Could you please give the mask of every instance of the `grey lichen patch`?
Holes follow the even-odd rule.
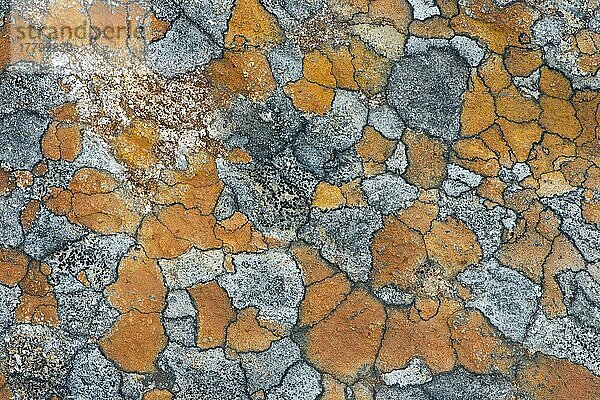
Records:
[[[107,359],[104,356],[98,348],[94,346],[90,346],[83,349],[77,353],[72,362],[72,368],[67,381],[67,385],[71,394],[78,399],[85,400],[119,400],[123,398],[120,393],[121,381],[121,373],[116,366]]]
[[[449,140],[457,139],[460,128],[460,116],[463,94],[466,90],[469,76],[469,65],[454,49],[432,48],[425,54],[417,54],[405,57],[394,64],[390,75],[386,92],[390,103],[410,128],[425,130],[433,136]]]
[[[383,214],[387,215],[409,206],[418,198],[418,189],[407,183],[404,179],[399,176],[394,174],[388,173],[371,177],[363,180],[361,186],[366,196],[368,203]]]
[[[342,271],[346,272],[351,279],[357,281],[366,281],[370,275],[372,257],[370,247],[373,234],[383,227],[381,215],[369,206],[362,208],[344,208],[325,212],[315,209],[311,213],[309,222],[299,230],[299,237],[309,243],[318,247],[323,257],[339,267]]]
[[[196,284],[209,282],[225,272],[223,265],[225,256],[222,250],[211,250],[203,251],[193,247],[189,251],[178,257],[173,259],[160,259],[159,264],[167,286],[171,289],[183,289],[195,286]]]

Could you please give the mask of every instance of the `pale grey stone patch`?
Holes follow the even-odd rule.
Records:
[[[278,85],[282,87],[290,82],[299,80],[302,76],[302,71],[303,55],[298,45],[291,40],[287,40],[270,51],[267,56],[270,64],[273,75]]]
[[[540,288],[518,272],[500,265],[494,260],[486,260],[481,267],[470,267],[458,276],[458,280],[469,288],[473,294],[472,298],[465,302],[468,307],[476,308],[482,312],[498,330],[512,340],[520,342],[524,340],[528,327],[532,320],[537,309],[539,298],[541,294]]]
[[[515,212],[499,206],[489,209],[483,204],[484,200],[475,194],[470,192],[464,194],[459,197],[448,198],[442,193],[440,200],[440,214],[439,218],[442,220],[451,215],[462,221],[470,229],[477,235],[478,241],[483,250],[484,258],[493,257],[500,247],[502,240],[502,235],[505,228],[504,224],[505,218],[515,218]]]
[[[222,53],[221,49],[214,41],[212,37],[198,28],[185,17],[180,17],[175,21],[165,37],[148,45],[147,52],[147,63],[154,71],[168,78],[171,78],[204,66],[213,59],[220,57]]]
[[[428,18],[436,15],[440,15],[440,11],[434,0],[409,0],[413,10],[413,14],[414,18],[420,20],[424,20]]]
[[[244,373],[238,361],[227,360],[222,348],[203,351],[197,348],[185,347],[171,343],[159,357],[158,362],[162,369],[173,374],[175,386],[172,390],[175,394],[174,400],[224,399],[233,400],[249,400],[245,385]]]
[[[19,298],[21,294],[21,289],[17,286],[11,288],[0,284],[0,334],[8,327],[13,323],[13,314],[15,309],[19,303]]]
[[[189,293],[185,290],[173,290],[168,293],[166,300],[167,306],[163,313],[164,317],[169,318],[194,317],[196,316],[196,310],[193,305]]]
[[[259,317],[280,323],[290,330],[296,322],[298,315],[298,306],[303,297],[304,291],[300,270],[293,258],[287,253],[281,250],[271,250],[261,253],[241,253],[233,256],[233,263],[235,267],[235,273],[222,275],[218,279],[219,284],[226,290],[234,305],[238,310],[252,305],[259,309]]]
[[[575,272],[567,270],[556,277],[563,293],[563,302],[567,308],[568,314],[574,317],[581,323],[590,327],[600,328],[600,286],[588,271],[583,271]]]
[[[480,185],[483,180],[483,177],[459,166],[454,164],[447,164],[447,179],[443,182],[442,187],[447,194],[454,197],[457,197],[466,192]]]
[[[410,293],[405,292],[395,285],[389,284],[381,288],[376,291],[376,297],[381,301],[389,305],[407,307],[411,305],[415,299],[415,295]]]
[[[169,338],[169,340],[180,345],[188,347],[196,345],[196,316],[192,317],[166,318],[162,320],[166,334]]]
[[[373,234],[383,227],[382,218],[372,207],[364,207],[360,208],[345,208],[323,212],[317,209],[312,209],[309,222],[299,230],[299,237],[309,243],[317,246],[320,250],[321,255],[326,259],[336,265],[354,281],[364,281],[368,280],[371,268],[372,256],[370,250]]]
[[[517,163],[510,169],[502,167],[498,175],[499,178],[504,182],[514,187],[520,182],[527,177],[531,175],[531,170],[528,164],[524,163]]]
[[[363,179],[361,186],[369,204],[382,213],[388,215],[412,205],[418,197],[418,188],[407,183],[404,179],[397,175],[390,173],[383,174]]]
[[[268,391],[281,383],[284,375],[291,365],[299,361],[301,357],[300,348],[288,337],[283,339],[273,342],[268,350],[258,353],[244,353],[240,355],[241,364],[246,373],[248,392],[253,393],[259,390]]]
[[[398,141],[395,148],[393,153],[386,161],[386,166],[389,171],[399,175],[403,174],[406,170],[408,165],[408,159],[406,153],[406,146],[402,142]]]
[[[52,277],[58,284],[66,278],[65,288],[74,283],[74,278],[79,272],[84,271],[92,289],[99,291],[116,281],[118,266],[121,260],[135,243],[134,239],[125,234],[103,235],[90,233],[78,241],[67,243],[58,250],[50,255],[44,260],[52,269]]]
[[[236,165],[217,159],[217,165],[219,176],[232,191],[239,209],[254,225],[261,233],[284,239],[295,239],[296,231],[306,220],[309,212],[312,197],[317,181],[298,164],[293,157],[288,157],[284,154],[273,161],[283,161],[276,166],[268,163],[252,162],[245,165]]]
[[[0,340],[0,364],[11,388],[17,400],[42,399],[48,398],[52,393],[64,393],[66,383],[72,358],[82,346],[83,342],[57,329],[42,325],[21,324],[10,327]]]
[[[431,382],[425,384],[423,387],[432,399],[437,400],[468,400],[472,399],[485,400],[512,400],[516,394],[516,388],[504,377],[500,375],[479,375],[471,373],[460,367],[452,371],[436,375]]]
[[[72,276],[62,276],[59,282],[54,288],[55,295],[57,300],[57,310],[61,329],[70,334],[81,337],[89,337],[93,339],[98,339],[108,332],[119,316],[119,312],[109,304],[108,300],[101,293],[86,287],[78,281]]]
[[[420,358],[412,358],[404,369],[399,369],[383,374],[382,377],[385,384],[389,386],[394,385],[400,387],[404,387],[414,385],[421,385],[432,380],[433,376],[426,364]]]
[[[467,88],[470,71],[468,63],[457,51],[451,48],[442,48],[432,47],[425,52],[404,57],[395,63],[390,74],[386,91],[388,100],[408,126],[414,129],[428,131],[432,136],[451,141],[458,138],[460,129],[460,117],[463,95]]]
[[[268,392],[267,400],[316,400],[322,390],[320,385],[321,377],[317,370],[305,362],[301,361],[293,365],[287,372],[280,385]]]
[[[405,129],[404,121],[400,118],[394,109],[387,105],[379,105],[369,111],[368,118],[368,124],[380,133],[386,138],[392,140],[400,140]]]
[[[263,2],[266,9],[277,17],[278,23],[285,31],[291,31],[300,27],[301,22],[315,16],[325,7],[325,0],[266,0]]]
[[[183,12],[189,19],[202,28],[202,30],[209,34],[215,42],[223,46],[225,45],[224,40],[225,33],[227,30],[227,25],[228,21],[231,16],[234,3],[234,0],[179,0],[178,2]]]
[[[120,372],[114,364],[107,360],[96,346],[90,346],[80,351],[74,358],[71,371],[67,381],[67,386],[69,391],[69,395],[79,400],[118,400],[123,398],[119,392],[121,380]]]
[[[402,388],[395,386],[384,386],[376,393],[375,400],[433,400],[421,387],[417,386],[410,386]]]
[[[449,48],[449,40],[447,39],[431,38],[433,39],[424,38],[416,36],[409,36],[405,45],[405,55],[411,55],[422,54],[427,53],[430,49],[435,48]]]
[[[49,117],[26,111],[19,111],[9,114],[0,115],[0,164],[4,164],[11,169],[32,169],[36,164],[42,160],[42,156],[40,144],[40,140],[50,121]]]
[[[214,208],[213,213],[216,219],[220,221],[224,220],[232,216],[236,212],[237,207],[234,196],[230,188],[224,187],[220,194],[216,204]]]
[[[486,53],[486,49],[480,46],[477,41],[466,36],[457,35],[452,38],[449,42],[450,46],[456,49],[463,58],[468,61],[468,62],[471,67],[475,67],[479,66],[483,59]]]
[[[573,241],[576,246],[588,262],[596,262],[600,261],[600,231],[595,226],[588,223],[584,220],[581,210],[581,190],[569,193],[562,196],[557,196],[550,198],[542,198],[541,202],[551,208],[561,219],[561,230],[567,234]]]
[[[367,124],[368,112],[360,93],[343,90],[336,90],[331,110],[323,116],[314,115],[309,118],[306,128],[298,137],[294,146],[294,154],[298,160],[302,164],[317,177],[324,177],[327,164],[335,162],[336,154],[349,149],[360,141],[364,128]]]
[[[457,197],[464,193],[465,193],[471,190],[471,187],[463,182],[455,180],[450,179],[446,179],[442,184],[442,188],[446,194],[452,197]]]
[[[512,78],[514,83],[521,92],[527,96],[538,100],[540,95],[539,83],[541,74],[539,68],[526,77],[520,77],[516,76]]]
[[[23,111],[41,116],[46,114],[47,111],[67,101],[67,97],[63,91],[58,86],[57,76],[50,74],[28,73],[21,73],[8,71],[0,72],[0,114],[6,117],[7,115]],[[40,1],[29,1],[34,4]],[[5,155],[0,155],[0,158]]]
[[[166,283],[167,287],[173,290],[189,288],[200,283],[205,283],[213,280],[217,277],[225,272],[224,265],[225,255],[221,249],[203,251],[193,246],[189,251],[174,259],[160,259],[159,264]]]
[[[61,248],[69,242],[76,241],[83,237],[89,231],[85,228],[75,225],[68,221],[66,217],[62,216],[58,216],[49,211],[46,207],[42,206],[35,221],[30,229],[25,236],[23,246],[23,250],[31,256],[37,259],[43,259]]]
[[[17,247],[24,241],[24,233],[20,221],[20,212],[27,202],[27,196],[21,189],[17,188],[8,197],[0,196],[0,246],[5,247]]]
[[[561,358],[565,358],[574,363],[583,365],[589,369],[597,375],[600,375],[600,335],[597,327],[591,327],[579,322],[574,316],[560,317],[549,319],[542,312],[538,312],[535,317],[528,331],[523,344],[528,349],[533,352],[539,351],[545,354]]]
[[[77,158],[72,164],[73,171],[83,168],[94,168],[103,171],[109,172],[122,181],[126,181],[125,176],[125,167],[115,159],[111,149],[106,142],[97,133],[85,127],[82,131],[82,140],[81,151]]]

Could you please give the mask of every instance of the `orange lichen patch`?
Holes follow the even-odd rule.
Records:
[[[398,285],[402,290],[410,290],[416,283],[416,273],[419,267],[425,262],[427,255],[423,238],[419,232],[411,229],[401,221],[393,217],[389,217],[384,222],[384,227],[375,234],[372,245],[373,265],[372,279],[374,287],[382,287],[391,283]]]
[[[16,183],[13,175],[8,171],[0,169],[0,196],[8,196],[16,187]]]
[[[33,175],[30,171],[26,170],[15,170],[12,174],[14,178],[14,181],[17,187],[22,188],[28,188],[34,183],[34,179]]]
[[[231,302],[226,292],[215,282],[209,282],[211,283],[201,284],[187,290],[195,304],[195,308],[198,310],[197,323],[198,332],[197,345],[202,349],[206,349],[221,346],[225,343],[227,325],[235,319],[235,313],[232,307]]]
[[[89,7],[88,12],[91,21],[91,25],[97,28],[103,34],[99,34],[95,44],[97,44],[115,49],[124,48],[127,46],[128,34],[128,11],[126,5],[113,5],[112,7],[107,4],[100,2],[95,2]]]
[[[284,87],[284,91],[292,100],[295,107],[304,112],[311,112],[317,114],[322,115],[329,111],[331,108],[335,93],[331,88],[328,88],[302,78],[296,82],[290,83]]]
[[[486,178],[482,183],[477,189],[477,194],[482,197],[501,205],[505,204],[504,203],[503,195],[505,188],[506,190],[507,185],[498,178]]]
[[[367,201],[360,185],[361,180],[358,178],[342,185],[340,189],[341,189],[342,193],[346,200],[346,206],[351,207],[356,207],[363,206],[367,205]]]
[[[495,99],[496,109],[498,115],[504,117],[509,120],[518,123],[532,121],[536,120],[539,116],[541,111],[539,105],[532,99],[524,97],[518,90],[516,87],[512,86],[507,89],[505,89],[498,93]]]
[[[533,175],[537,180],[545,173],[553,172],[556,169],[558,169],[557,160],[575,156],[578,149],[576,145],[572,141],[563,138],[555,134],[545,133],[541,142],[534,145],[533,150],[530,155],[530,159],[528,163],[531,169]]]
[[[144,31],[145,38],[149,42],[153,42],[162,39],[166,34],[171,26],[171,22],[160,19],[151,11],[146,18],[145,23],[146,27]]]
[[[414,302],[414,306],[411,312],[416,311],[420,319],[424,321],[428,320],[434,317],[438,313],[440,305],[439,299],[421,295],[416,295]]]
[[[581,125],[577,118],[575,109],[572,104],[568,101],[556,98],[545,96],[540,97],[540,105],[542,109],[539,122],[541,127],[548,131],[555,133],[572,140],[576,138],[581,132]]]
[[[458,158],[469,161],[470,160],[490,161],[497,159],[497,154],[489,148],[481,138],[476,137],[474,138],[463,139],[458,141],[454,144],[454,150]]]
[[[163,277],[156,261],[147,257],[142,250],[138,248],[130,251],[128,255],[121,260],[118,270],[118,277],[117,281],[105,289],[105,293],[110,303],[122,313],[135,309],[143,313],[162,312],[165,306],[165,300],[166,290],[163,281]]]
[[[504,55],[505,63],[508,72],[513,76],[517,76],[524,77],[528,76],[536,70],[542,65],[542,51],[539,49],[530,49],[510,46],[505,49]]]
[[[500,55],[494,54],[490,54],[486,60],[482,64],[479,68],[479,71],[486,86],[489,87],[492,93],[497,93],[511,86],[512,81],[510,76],[506,70],[504,64],[503,59]]]
[[[72,198],[72,194],[70,191],[66,190],[56,187],[49,187],[49,193],[44,199],[45,204],[52,213],[63,216],[68,214],[72,206],[71,202]]]
[[[369,6],[369,0],[328,0],[327,4],[332,11],[337,14],[343,19],[348,20],[352,18],[355,14],[364,13],[368,12]]]
[[[208,75],[211,81],[218,87],[225,87],[230,93],[241,94],[255,101],[264,100],[276,87],[276,83],[274,79],[268,62],[265,55],[259,51],[251,50],[244,51],[226,51],[221,59],[213,61],[208,67]],[[244,1],[256,1],[254,0],[241,0]]]
[[[458,0],[436,0],[435,2],[440,10],[442,16],[447,17],[445,18],[450,18],[458,14],[459,12],[458,4]]]
[[[345,389],[345,385],[329,375],[325,374],[322,379],[323,391],[322,395],[321,400],[346,400]]]
[[[320,182],[317,186],[313,195],[312,206],[322,209],[334,209],[339,208],[345,205],[346,201],[344,197],[340,188],[334,185],[332,185],[326,182]]]
[[[408,165],[405,175],[406,180],[410,183],[424,189],[429,189],[434,188],[440,185],[446,175],[446,158],[445,160],[446,146],[440,141],[432,138],[423,133],[407,130],[403,136],[403,141],[406,146]]]
[[[29,260],[26,254],[19,250],[8,248],[0,248],[0,283],[12,287],[16,285],[24,278],[27,273],[28,269]]]
[[[14,395],[7,382],[7,379],[5,375],[1,374],[0,375],[0,400],[10,400],[14,398]],[[332,399],[329,400],[333,400],[333,397]]]
[[[143,400],[172,400],[173,398],[173,394],[169,391],[165,389],[154,389],[145,393],[143,397]]]
[[[369,8],[368,17],[374,22],[385,22],[389,23],[397,30],[402,33],[408,33],[408,27],[411,21],[411,8],[409,4],[406,0],[372,0],[369,4]]]
[[[572,191],[576,190],[576,188],[570,185],[566,180],[563,175],[560,171],[541,174],[539,181],[539,188],[537,191],[538,195],[542,197],[550,197],[565,194]]]
[[[212,212],[224,185],[218,176],[216,164],[214,156],[206,152],[202,152],[188,156],[188,167],[186,171],[172,170],[165,171],[162,177],[163,182],[159,182],[156,202],[166,205],[176,203],[182,203],[187,209],[195,208],[199,209],[203,215],[208,215]]]
[[[76,173],[70,182],[69,189],[74,193],[96,194],[101,193],[108,193],[114,191],[118,186],[117,180],[108,172],[90,168],[81,168]]]
[[[542,130],[537,123],[517,123],[509,121],[501,117],[498,122],[502,131],[503,138],[510,147],[514,155],[517,162],[522,162],[526,161],[534,143],[540,141],[542,134]]]
[[[91,31],[90,22],[87,16],[82,9],[80,4],[75,3],[68,0],[59,0],[52,3],[49,8],[45,18],[41,25],[47,27],[65,27],[70,29],[57,29],[57,32],[52,35],[51,39],[57,43],[69,43],[76,46],[85,45],[90,43],[90,39],[89,35],[77,35],[75,31],[76,27],[83,27],[87,33]]]
[[[331,64],[331,72],[335,79],[337,87],[341,89],[356,90],[359,88],[357,83],[354,78],[354,67],[352,63],[352,56],[347,46],[340,46],[336,48],[329,48],[325,49],[325,53]]]
[[[596,75],[600,68],[600,52],[595,54],[581,54],[577,61],[579,66],[582,70],[590,75]]]
[[[591,162],[582,158],[574,158],[561,163],[560,169],[568,183],[573,186],[581,187],[586,180],[587,172],[593,164]]]
[[[594,224],[600,228],[600,201],[596,200],[592,198],[584,198],[584,202],[582,204],[582,215],[584,219],[587,223]]]
[[[261,326],[257,318],[258,311],[252,307],[240,310],[237,314],[237,318],[227,329],[227,346],[237,352],[258,352],[267,350],[270,346],[272,342],[278,339],[270,330]]]
[[[523,3],[519,2],[502,7],[497,6],[492,0],[484,0],[480,1],[460,4],[460,13],[451,20],[451,26],[456,32],[478,37],[482,39],[492,51],[501,54],[507,46],[521,46],[520,41],[520,37],[531,37],[531,27],[536,17],[533,9]]]
[[[504,139],[502,131],[500,129],[499,125],[495,124],[482,133],[480,137],[484,142],[486,146],[492,150],[497,156],[500,164],[505,167],[511,167],[514,163],[512,153],[510,148],[508,142]]]
[[[262,234],[253,227],[252,223],[248,220],[246,216],[236,211],[232,216],[218,223],[214,228],[215,237],[223,242],[223,246],[227,251],[232,253],[247,252],[254,252],[268,248]]]
[[[471,311],[462,310],[451,315],[448,321],[453,347],[456,352],[458,363],[471,372],[478,374],[487,374],[497,372],[505,374],[509,373],[510,369],[514,362],[514,357],[512,349],[504,342],[500,334],[494,330],[479,311],[475,310]]]
[[[498,259],[502,264],[522,272],[529,278],[537,283],[541,283],[542,273],[542,266],[551,249],[551,242],[543,236],[533,229],[529,229],[523,235],[512,242],[502,245],[498,253]]]
[[[311,82],[332,88],[336,88],[336,80],[332,72],[332,64],[328,57],[318,50],[315,50],[305,55],[303,62],[303,72],[304,78]]]
[[[573,93],[570,81],[560,72],[549,68],[545,66],[541,67],[540,82],[540,89],[545,95],[567,100],[569,100]]]
[[[305,244],[297,243],[291,245],[291,251],[302,272],[303,282],[307,286],[331,276],[334,274],[334,270],[328,264],[319,254],[318,250]]]
[[[469,85],[469,90],[465,93],[461,117],[461,134],[468,136],[473,136],[483,131],[492,125],[496,118],[494,99],[480,77],[473,73]]]
[[[454,35],[454,31],[450,26],[450,22],[448,19],[438,16],[434,16],[424,20],[413,20],[409,27],[409,31],[412,35],[427,38],[452,38]]]
[[[52,160],[56,160],[63,159],[72,163],[77,157],[81,150],[81,127],[78,125],[68,125],[66,124],[53,122],[48,128],[42,138],[41,143],[42,152],[44,156]]]
[[[232,163],[237,164],[247,164],[252,161],[252,157],[248,152],[238,148],[235,148],[227,154],[227,160]]]
[[[120,316],[106,336],[99,341],[100,346],[106,356],[117,364],[123,371],[139,373],[151,373],[156,371],[155,362],[158,355],[167,344],[167,339],[158,313],[141,313],[135,309]]]
[[[374,364],[383,333],[386,316],[383,306],[363,289],[358,289],[351,293],[336,309],[329,317],[323,320],[308,331],[307,335],[306,356],[318,369],[327,373],[344,382],[350,382],[365,374],[366,376]]]
[[[57,326],[59,322],[57,311],[57,302],[52,287],[49,283],[42,264],[36,261],[31,260],[28,264],[26,275],[19,281],[19,286],[23,292],[19,304],[15,310],[15,321],[22,323],[30,323]]]
[[[558,273],[567,270],[578,271],[585,268],[585,261],[581,255],[568,238],[563,235],[559,235],[553,242],[551,251],[544,263],[543,268],[542,293],[540,304],[546,314],[551,317],[561,316],[566,315],[566,308],[563,302],[563,294],[555,278]]]
[[[158,160],[154,152],[154,147],[157,143],[159,134],[157,124],[151,121],[134,120],[128,128],[123,132],[116,136],[112,143],[117,159],[123,162],[131,168],[145,169],[156,164]]]
[[[456,360],[456,355],[452,346],[450,332],[447,321],[450,315],[457,311],[459,307],[457,303],[449,301],[443,301],[440,305],[436,315],[425,321],[411,315],[410,311],[401,309],[388,310],[387,328],[376,365],[380,371],[385,372],[405,368],[412,357],[420,357],[434,373],[449,371],[454,367]]]
[[[559,229],[560,223],[559,219],[556,216],[552,210],[546,209],[539,214],[539,220],[535,228],[537,232],[541,234],[545,237],[550,240],[554,240],[560,233]]]
[[[358,39],[351,40],[350,51],[353,57],[352,61],[355,71],[354,77],[360,88],[367,96],[373,96],[383,91],[385,87],[391,66],[391,62],[387,58],[383,57],[368,49],[366,45]]]
[[[188,251],[191,247],[191,243],[186,240],[178,238],[154,215],[147,215],[142,222],[138,234],[138,241],[144,248],[148,256],[152,258],[174,258]]]
[[[568,361],[552,357],[537,353],[538,354],[523,367],[519,372],[517,376],[518,387],[522,391],[532,396],[537,400],[560,400],[583,399],[595,399],[600,398],[600,378],[596,376],[586,368]]]
[[[424,203],[419,200],[398,215],[398,219],[409,227],[418,231],[422,234],[424,234],[431,229],[431,223],[438,216],[439,207],[435,204]]]
[[[434,221],[431,229],[424,237],[428,255],[433,260],[437,262],[445,269],[446,273],[449,277],[453,278],[460,272],[470,265],[476,264],[482,258],[482,251],[477,241],[476,235],[461,222],[453,218],[449,218],[445,221]]]
[[[40,210],[41,206],[39,200],[30,200],[25,206],[20,215],[20,221],[22,226],[25,231],[30,230]]]
[[[217,221],[213,215],[202,215],[200,211],[196,209],[186,209],[180,205],[174,205],[163,210],[158,215],[159,221],[177,238],[186,240],[197,247],[203,250],[220,247],[221,241],[216,238],[213,231]]]
[[[393,153],[395,149],[395,142],[384,137],[380,133],[368,125],[364,130],[361,140],[355,146],[357,153],[364,162],[371,161],[378,163],[384,163]]]
[[[81,271],[76,275],[76,279],[81,283],[87,287],[90,287],[91,285],[87,276],[87,275],[86,271]]]
[[[50,114],[52,118],[56,121],[66,123],[75,123],[79,121],[79,116],[77,111],[77,107],[75,103],[65,103],[65,104],[58,106],[51,110],[50,109]]]
[[[275,44],[283,41],[283,35],[278,26],[276,18],[266,10],[258,0],[237,0],[231,17],[228,24],[228,30],[225,36],[225,44],[228,48],[244,46],[263,47],[269,44]]]
[[[306,293],[304,299],[300,305],[300,324],[311,326],[320,321],[332,312],[346,297],[350,293],[351,289],[350,283],[342,273],[338,273],[333,276],[311,285],[306,289]]]

